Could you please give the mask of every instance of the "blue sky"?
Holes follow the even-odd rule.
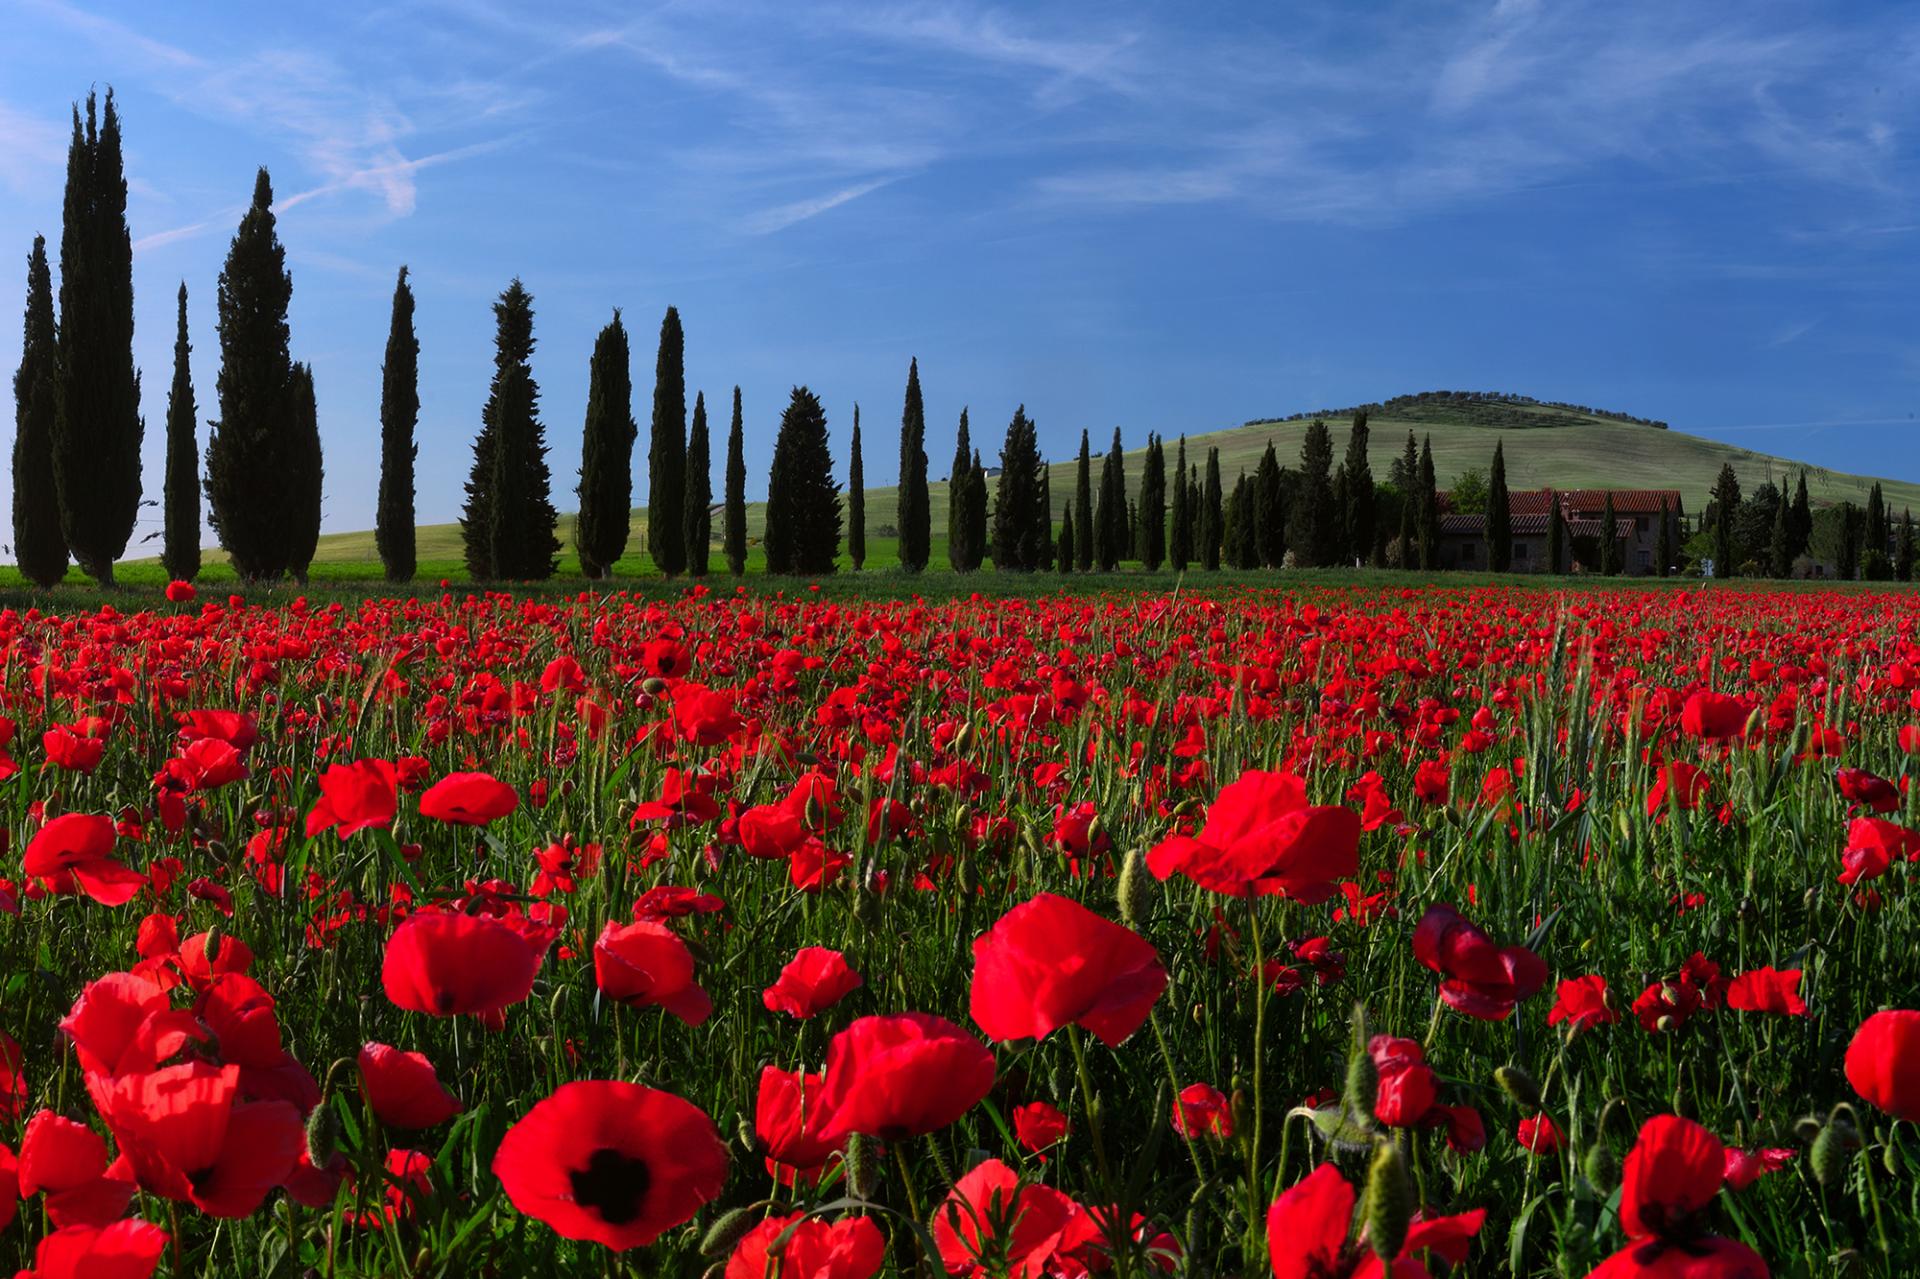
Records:
[[[688,384],[723,406],[736,382],[745,395],[751,483],[756,488],[791,384],[821,393],[840,444],[861,402],[870,484],[890,483],[905,365],[921,359],[935,475],[943,474],[961,405],[989,443],[1023,401],[1054,456],[1119,425],[1130,441],[1434,387],[1510,390],[1610,407],[1827,466],[1920,478],[1919,10],[1910,5],[1511,0],[1272,4],[585,4],[455,0],[328,6],[6,0],[0,84],[0,317],[19,316],[31,235],[56,241],[69,105],[93,84],[115,86],[126,128],[149,494],[157,497],[175,283],[188,282],[202,417],[215,417],[214,283],[258,164],[271,167],[294,281],[293,352],[314,365],[327,461],[326,528],[367,528],[377,482],[378,375],[396,266],[412,267],[422,348],[421,520],[453,518],[491,368],[491,299],[517,273],[535,295],[538,376],[560,507],[571,508],[592,336],[618,305],[635,331],[636,407],[645,418],[659,315],[674,303],[686,322]],[[18,363],[18,324],[0,322],[0,369]]]

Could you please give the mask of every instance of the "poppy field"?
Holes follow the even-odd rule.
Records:
[[[48,1279],[214,1276],[1080,1276],[1413,1279],[1498,1275],[1705,1278],[1920,1274],[1920,917],[1910,892],[1920,857],[1920,610],[1911,594],[1321,586],[1301,590],[896,601],[688,590],[673,598],[467,594],[268,604],[181,589],[139,611],[0,612],[0,1270]]]

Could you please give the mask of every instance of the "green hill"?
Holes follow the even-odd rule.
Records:
[[[1731,463],[1747,491],[1770,475],[1790,482],[1802,464],[1666,428],[1662,423],[1576,406],[1512,397],[1445,392],[1403,397],[1370,407],[1370,460],[1376,480],[1383,480],[1410,432],[1431,438],[1437,475],[1442,488],[1465,469],[1487,467],[1496,443],[1504,441],[1509,483],[1512,488],[1670,488],[1679,490],[1691,515],[1702,511],[1722,463]],[[1255,422],[1187,439],[1189,462],[1203,467],[1208,447],[1220,448],[1223,481],[1229,489],[1240,470],[1253,471],[1270,440],[1285,466],[1297,464],[1302,438],[1313,414]],[[871,566],[882,567],[894,561],[890,530],[896,519],[896,492],[891,486],[866,492]],[[1863,504],[1874,478],[1806,467],[1810,495],[1816,506],[1848,500]],[[377,563],[373,534],[367,531],[321,536],[316,563]],[[457,524],[420,526],[417,552],[422,565],[460,561],[462,548]],[[935,445],[930,489],[936,563],[942,563],[948,501],[943,441]],[[1920,508],[1920,483],[1882,479],[1889,509]],[[1052,465],[1051,484],[1056,511],[1073,493],[1072,453]],[[636,510],[630,554],[616,570],[635,573],[645,567],[639,550],[644,540],[644,510]],[[1344,455],[1352,410],[1322,413],[1332,433],[1336,460]],[[975,438],[989,460],[996,454],[999,426],[982,421],[975,425]],[[892,458],[891,437],[877,432],[868,436],[869,462]],[[1127,454],[1129,487],[1137,490],[1145,442]],[[759,536],[763,509],[756,503],[749,510],[750,536]],[[561,540],[571,546],[572,517],[561,518]],[[1110,431],[1094,433],[1096,449],[1110,440]],[[1166,452],[1171,466],[1176,445],[1169,439]]]

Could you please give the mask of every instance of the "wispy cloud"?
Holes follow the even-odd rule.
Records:
[[[1824,317],[1814,317],[1808,319],[1791,323],[1781,328],[1764,343],[1764,349],[1780,349],[1798,341],[1820,325]]]
[[[743,228],[753,234],[766,236],[823,214],[897,181],[897,174],[854,184],[824,195],[785,204],[748,217],[742,221]]]
[[[0,137],[6,140],[0,147],[0,186],[22,193],[44,189],[49,180],[58,177],[64,163],[69,133],[60,123],[24,112],[4,102],[0,102]]]

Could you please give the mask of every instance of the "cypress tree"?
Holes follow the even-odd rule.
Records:
[[[1036,427],[1020,406],[1010,421],[1003,441],[992,524],[992,553],[997,569],[1026,572],[1040,568],[1051,532],[1048,499],[1043,490],[1046,479],[1046,465],[1039,459]],[[985,472],[980,473],[980,500],[984,512]],[[976,454],[971,468],[980,470]]]
[[[1799,475],[1789,525],[1790,548],[1794,559],[1808,552],[1812,530],[1812,516],[1804,469]]]
[[[1055,546],[1051,512],[1050,465],[1043,460],[1038,460],[1040,494],[1035,513],[1036,521],[1035,531],[1041,544],[1040,568],[1050,570],[1053,566]]]
[[[1784,499],[1775,503],[1767,556],[1767,567],[1771,575],[1777,578],[1787,578],[1792,576],[1792,557],[1790,553],[1790,519],[1791,503]]]
[[[599,331],[590,360],[590,373],[577,492],[579,503],[574,535],[583,574],[592,580],[610,577],[613,565],[623,554],[631,533],[632,481],[632,449],[638,434],[631,403],[630,346],[620,313],[616,307],[610,322]]]
[[[916,574],[925,569],[930,557],[930,510],[925,447],[925,412],[916,358],[911,360],[902,413],[897,521],[899,528],[899,557],[902,568]]]
[[[1183,433],[1178,440],[1171,495],[1170,528],[1168,543],[1170,564],[1176,573],[1183,573],[1192,559],[1193,535],[1185,441]]]
[[[1324,422],[1316,419],[1308,427],[1302,440],[1301,469],[1287,514],[1286,541],[1300,564],[1319,567],[1331,562],[1331,545],[1337,522],[1330,482],[1333,453],[1329,431]]]
[[[289,477],[289,504],[285,517],[287,521],[286,546],[287,567],[297,582],[305,583],[317,547],[322,513],[323,452],[318,428],[314,384],[310,365],[298,362],[291,367],[289,392],[291,404],[286,463]]]
[[[1126,556],[1129,540],[1128,502],[1124,471],[1124,458],[1120,430],[1116,426],[1110,449],[1102,461],[1099,504],[1095,516],[1095,551],[1101,571],[1115,571]]]
[[[971,459],[963,499],[964,528],[967,542],[970,549],[970,570],[979,568],[983,560],[989,537],[988,499],[985,468],[976,449]],[[1027,539],[1023,539],[1020,549],[1022,553],[1031,555],[1037,564],[1038,549]]]
[[[1842,581],[1854,581],[1858,574],[1860,555],[1862,522],[1860,511],[1848,500],[1839,504],[1839,539],[1837,563],[1837,574]]]
[[[197,413],[189,363],[190,346],[187,321],[187,289],[182,281],[177,294],[177,325],[173,376],[166,417],[166,450],[164,484],[164,525],[162,562],[171,580],[191,581],[199,573],[200,561],[199,457],[196,437]]]
[[[1344,549],[1347,560],[1356,563],[1367,561],[1375,549],[1375,487],[1370,466],[1370,432],[1367,412],[1363,409],[1354,413],[1343,466],[1346,477],[1344,511]]]
[[[258,171],[251,205],[235,233],[219,280],[217,301],[221,364],[216,386],[221,418],[210,424],[204,483],[210,523],[242,580],[277,578],[288,568],[295,494],[294,405],[287,311],[292,289],[283,247],[277,237],[269,174],[264,167]]]
[[[706,577],[710,567],[711,529],[711,469],[709,430],[703,392],[697,392],[685,459],[685,490],[683,506],[683,542],[689,574],[694,577]]]
[[[393,297],[389,332],[382,369],[381,428],[382,459],[376,520],[376,544],[389,582],[410,582],[416,570],[415,467],[418,450],[415,438],[419,407],[418,366],[419,345],[414,328],[414,298],[408,279],[408,267],[400,267]]]
[[[1905,508],[1896,538],[1894,569],[1897,580],[1912,581],[1915,558],[1914,527],[1910,508]]]
[[[496,304],[496,370],[483,420],[492,433],[490,496],[491,505],[486,524],[489,541],[488,563],[492,576],[509,580],[542,580],[553,575],[560,544],[555,534],[558,516],[550,500],[550,480],[543,425],[538,416],[538,387],[529,364],[534,346],[532,298],[516,276]]]
[[[1269,441],[1259,462],[1248,494],[1246,510],[1242,514],[1251,524],[1250,535],[1257,563],[1274,569],[1283,566],[1288,538],[1287,517],[1281,472],[1273,443]]]
[[[1563,572],[1566,549],[1566,530],[1557,494],[1550,487],[1546,492],[1548,512],[1547,529],[1547,572],[1558,575]]]
[[[683,570],[686,563],[683,510],[686,481],[686,412],[684,366],[684,334],[676,306],[669,306],[663,318],[657,352],[649,456],[649,487],[647,517],[647,551],[664,574],[671,578]]]
[[[950,504],[948,555],[950,568],[957,573],[970,572],[979,565],[979,549],[971,544],[971,528],[967,519],[967,507],[973,459],[969,458],[949,476]]]
[[[1076,483],[1073,511],[1075,530],[1075,565],[1078,571],[1083,573],[1091,571],[1094,561],[1094,518],[1091,491],[1091,470],[1088,432],[1084,428],[1077,462]]]
[[[848,548],[853,569],[856,573],[862,569],[866,554],[863,450],[862,445],[859,404],[854,405],[846,497],[848,524]]]
[[[1417,489],[1410,489],[1400,496],[1399,507],[1398,541],[1400,548],[1400,567],[1404,569],[1416,569],[1420,567],[1418,559],[1419,553],[1418,539],[1416,534],[1418,497]],[[1417,482],[1417,467],[1416,463],[1416,486]]]
[[[1157,571],[1166,557],[1166,530],[1167,516],[1166,469],[1163,440],[1158,434],[1150,434],[1141,488],[1137,507],[1136,556],[1149,571]]]
[[[134,325],[131,240],[125,217],[127,188],[123,167],[120,123],[111,88],[97,127],[95,96],[88,94],[84,133],[78,108],[74,109],[63,212],[56,408],[52,441],[52,468],[64,542],[84,572],[104,584],[112,584],[114,562],[124,551],[137,517],[141,491],[141,447],[144,425],[139,413],[140,379],[133,362],[132,343]]]
[[[1881,485],[1877,480],[1871,487],[1867,500],[1863,532],[1863,551],[1876,552],[1885,557],[1889,546],[1889,531]]]
[[[833,480],[826,418],[818,398],[803,386],[794,388],[790,402],[782,416],[771,465],[764,544],[770,573],[816,575],[834,572],[841,531],[841,507],[838,486]]]
[[[44,236],[36,236],[30,253],[21,362],[15,374],[16,434],[13,451],[13,547],[21,575],[45,588],[64,578],[68,557],[55,490],[52,454],[59,395],[59,351],[50,272]],[[189,383],[186,406],[189,422],[193,413]],[[177,369],[185,357],[176,349]],[[194,541],[195,566],[198,558],[197,536]]]
[[[1064,510],[1056,555],[1056,566],[1063,575],[1073,572],[1076,549],[1073,506],[1069,503]]]
[[[1714,513],[1713,526],[1714,572],[1717,577],[1734,577],[1737,572],[1735,561],[1735,522],[1741,502],[1740,484],[1730,463],[1723,463],[1713,490]]]
[[[1405,445],[1401,453],[1390,466],[1389,482],[1401,495],[1410,495],[1416,491],[1418,480],[1418,443],[1413,431],[1409,429]]]
[[[965,535],[961,527],[965,518],[963,485],[970,471],[974,450],[971,443],[967,408],[963,407],[957,435],[954,459],[949,469],[948,556],[951,566],[957,569],[961,566],[955,559],[954,543]]]
[[[1198,526],[1200,537],[1199,558],[1206,569],[1211,571],[1220,569],[1224,527],[1223,496],[1217,447],[1210,447],[1207,462],[1205,485],[1199,511]]]
[[[1489,567],[1495,572],[1504,573],[1510,570],[1512,539],[1510,497],[1507,484],[1504,460],[1504,441],[1497,441],[1490,474],[1485,525]]]
[[[1604,497],[1600,539],[1600,572],[1606,576],[1615,576],[1621,572],[1621,549],[1617,532],[1617,514],[1612,490],[1608,490]]]
[[[1420,550],[1420,563],[1423,569],[1431,571],[1440,567],[1438,552],[1440,529],[1440,516],[1430,435],[1423,441],[1419,465],[1419,501],[1417,505],[1418,526],[1416,532]]]
[[[741,390],[737,385],[734,390],[725,479],[724,547],[730,571],[735,577],[744,576],[747,557],[747,529],[744,490],[745,476]],[[864,535],[862,531],[860,545],[864,552]]]
[[[1671,504],[1663,502],[1660,519],[1660,528],[1656,551],[1656,570],[1661,579],[1670,576],[1677,556],[1677,533],[1674,510]],[[1786,506],[1784,502],[1780,505],[1784,512]]]

